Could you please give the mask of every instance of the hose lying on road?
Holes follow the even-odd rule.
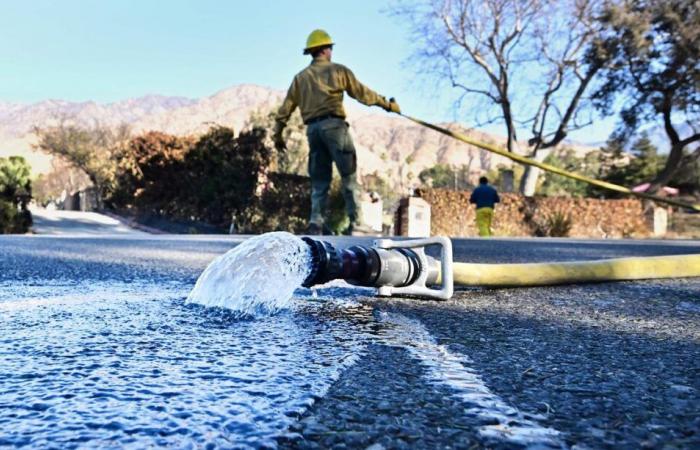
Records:
[[[303,241],[307,244],[311,255],[309,273],[302,286],[309,287],[342,278],[351,284],[378,288],[378,295],[414,295],[443,300],[449,299],[453,293],[453,285],[494,287],[503,286],[536,286],[577,283],[687,277],[700,277],[700,254],[624,258],[588,261],[508,264],[484,264],[456,262],[452,261],[452,244],[449,238],[440,237],[412,240],[378,239],[371,246],[359,245],[337,250],[330,242],[304,237]],[[425,254],[425,246],[440,246],[440,260]]]
[[[537,286],[576,283],[669,278],[700,277],[700,255],[683,255],[622,258],[590,261],[544,263],[498,264],[453,263],[455,285],[501,287],[512,286]]]

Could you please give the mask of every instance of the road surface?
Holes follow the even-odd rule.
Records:
[[[52,210],[41,208],[30,208],[33,220],[32,232],[41,235],[141,235],[148,234],[132,228],[112,217],[102,214],[94,212],[72,211]]]
[[[184,299],[206,264],[242,240],[234,237],[82,237],[2,236],[0,244],[0,356],[8,366],[0,374],[0,445],[116,447],[187,446],[314,448],[509,448],[521,446],[563,448],[700,448],[700,279],[661,280],[534,288],[489,289],[459,288],[451,301],[440,302],[412,299],[377,299],[365,291],[338,284],[318,291],[298,290],[298,311],[263,320],[236,320],[184,305]],[[628,256],[699,253],[699,241],[582,241],[562,239],[455,239],[455,260],[496,263],[581,260]],[[368,240],[333,239],[341,247]]]

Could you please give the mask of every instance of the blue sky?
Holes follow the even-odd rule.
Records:
[[[408,29],[385,11],[390,2],[382,0],[324,1],[298,0],[294,1],[154,0],[55,0],[0,0],[0,101],[29,103],[49,99],[108,102],[151,94],[203,97],[235,84],[252,83],[285,90],[293,75],[308,63],[308,57],[301,54],[307,34],[314,28],[327,28],[337,44],[333,59],[350,67],[361,81],[382,94],[396,97],[405,112],[432,121],[463,121],[471,115],[453,109],[452,102],[457,93],[446,88],[437,93],[433,85],[416,78],[414,69],[404,63],[411,52]],[[574,137],[580,141],[593,142],[605,140],[612,124],[607,120]],[[498,127],[490,126],[488,131],[503,134]]]

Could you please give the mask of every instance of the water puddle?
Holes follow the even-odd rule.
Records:
[[[16,287],[0,286],[0,357],[4,363],[0,375],[0,446],[64,447],[79,446],[124,448],[214,446],[253,448],[276,445],[276,437],[285,434],[290,424],[330,387],[343,371],[358,359],[366,344],[354,331],[354,324],[344,318],[343,311],[354,306],[350,303],[329,307],[326,303],[308,302],[293,311],[283,311],[275,315],[243,321],[220,310],[183,304],[190,286],[170,286],[169,290],[146,282]]]

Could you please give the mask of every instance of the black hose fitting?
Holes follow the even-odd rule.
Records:
[[[335,279],[341,278],[342,268],[342,263],[337,251],[331,244],[325,241],[314,240],[308,237],[304,237],[301,239],[309,245],[311,252],[311,269],[309,274],[302,284],[305,287],[310,287],[317,284],[322,284]]]
[[[386,249],[362,246],[355,246],[339,251],[326,241],[319,241],[304,236],[303,240],[308,244],[311,251],[311,269],[309,274],[302,285],[306,287],[325,283],[334,279],[342,279],[351,284],[370,287],[393,286],[406,286],[412,284],[419,276],[422,270],[420,258],[413,250],[405,248]],[[435,283],[439,271],[435,268],[430,270],[430,280]]]

